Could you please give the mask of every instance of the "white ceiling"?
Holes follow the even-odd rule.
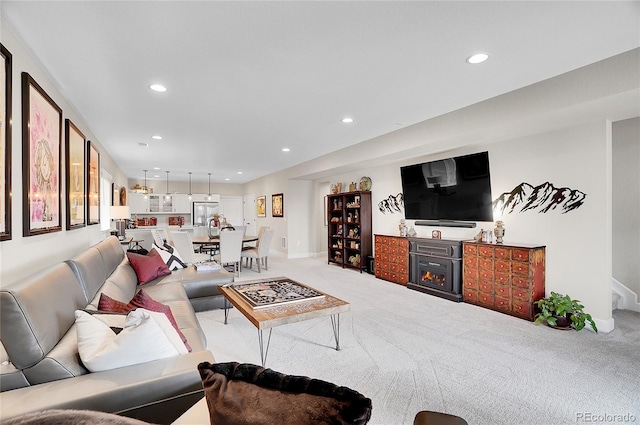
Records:
[[[187,180],[191,170],[195,181],[206,181],[210,171],[214,182],[242,183],[363,141],[551,77],[640,46],[640,2],[606,1],[511,1],[336,2],[92,1],[2,1],[0,12],[3,19],[46,68],[64,96],[79,111],[89,128],[129,178],[142,178],[144,169],[158,167],[161,180],[169,169],[172,180]],[[469,66],[464,59],[480,50],[491,54],[487,63]],[[169,88],[162,94],[150,91],[147,86],[158,81]],[[354,117],[352,125],[339,122],[345,116]],[[150,138],[155,133],[164,136],[160,142]]]

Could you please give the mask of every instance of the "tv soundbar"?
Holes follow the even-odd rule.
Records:
[[[414,225],[421,226],[431,226],[448,227],[471,228],[476,228],[476,222],[451,221],[443,220],[426,220],[424,221],[416,221]]]

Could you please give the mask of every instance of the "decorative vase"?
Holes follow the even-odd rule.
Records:
[[[502,244],[503,242],[503,238],[505,234],[504,222],[499,220],[500,221],[496,221],[496,226],[494,230],[494,233],[496,237],[496,243],[498,244]]]
[[[417,234],[416,230],[415,230],[414,226],[411,226],[407,233],[407,236],[411,237],[415,237]]]

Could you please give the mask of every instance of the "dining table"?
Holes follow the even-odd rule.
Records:
[[[215,235],[211,237],[207,236],[192,236],[192,243],[198,245],[220,244],[220,235]],[[258,236],[244,235],[243,238],[243,244],[245,243],[254,242],[258,240]]]

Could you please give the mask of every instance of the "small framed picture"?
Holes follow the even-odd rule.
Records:
[[[86,195],[85,186],[86,141],[85,137],[75,125],[69,119],[65,119],[65,126],[66,141],[65,152],[66,164],[67,214],[67,230],[75,229],[85,227],[85,199]]]
[[[95,145],[91,141],[87,141],[88,146],[87,150],[88,156],[87,169],[86,173],[88,181],[87,196],[87,207],[88,225],[99,224],[100,220],[100,161],[99,152]]]
[[[432,238],[435,239],[441,239],[441,231],[437,230],[433,230],[432,233]]]
[[[257,217],[266,217],[266,195],[262,195],[257,197],[256,202],[257,213]]]
[[[281,192],[280,194],[276,194],[272,195],[272,217],[283,217],[284,215],[284,208],[283,195]]]

